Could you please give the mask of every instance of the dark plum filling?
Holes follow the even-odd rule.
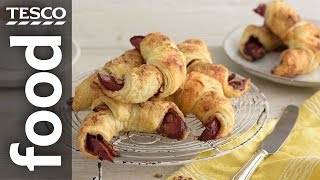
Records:
[[[266,10],[266,4],[262,3],[261,5],[260,3],[256,9],[254,9],[254,13],[255,12],[261,16],[264,17]]]
[[[86,148],[87,152],[95,156],[99,156],[100,161],[101,160],[104,160],[113,161],[114,158],[119,156],[119,153],[115,150],[114,149],[112,145],[105,141],[101,135],[94,136],[94,135],[87,134],[86,139]]]
[[[206,141],[216,139],[220,138],[218,137],[218,133],[221,127],[220,121],[215,117],[213,117],[210,122],[205,125],[205,130],[204,130],[199,138],[200,141]]]
[[[230,76],[229,74],[228,80],[229,86],[230,84],[233,88],[241,91],[245,89],[245,85],[247,81],[247,79],[237,80],[236,81],[236,76],[233,72]]]
[[[179,140],[183,139],[186,134],[188,130],[185,122],[184,121],[174,109],[170,108],[166,114],[158,131],[161,134],[171,139],[175,139]]]
[[[105,75],[98,73],[98,75],[97,75],[100,82],[107,90],[113,91],[117,91],[123,88],[124,84],[123,81],[116,80],[113,76],[109,75]]]
[[[138,50],[140,50],[140,44],[142,41],[144,37],[145,36],[134,36],[130,39],[130,43]]]
[[[258,38],[251,36],[248,41],[247,41],[245,45],[244,52],[245,54],[252,58],[252,60],[256,60],[261,58],[265,56],[266,52],[266,50],[261,43]]]

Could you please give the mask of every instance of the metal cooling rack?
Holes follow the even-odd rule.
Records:
[[[243,146],[253,139],[264,126],[267,120],[269,111],[268,103],[263,93],[253,84],[251,84],[251,91],[239,98],[233,98],[231,99],[235,112],[235,125],[234,129],[230,135],[221,139],[204,142],[196,140],[195,137],[200,135],[204,128],[201,122],[193,116],[187,116],[186,121],[187,124],[190,129],[190,133],[187,139],[183,141],[172,140],[157,134],[135,133],[132,132],[123,134],[111,140],[121,156],[114,159],[114,163],[118,163],[132,165],[159,166],[179,165],[219,157],[229,153]],[[72,132],[72,144],[66,144],[78,152],[77,139],[78,130],[84,118],[90,111],[83,111],[81,112],[72,114],[72,123],[66,119],[64,126],[71,126]],[[74,76],[73,81],[73,88],[85,78],[95,71],[94,70]],[[99,162],[99,175],[96,179],[101,179],[101,162]],[[210,151],[212,153],[208,153],[198,156],[198,153]],[[239,74],[236,78],[242,78]]]

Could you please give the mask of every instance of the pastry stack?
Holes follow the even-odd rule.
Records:
[[[271,71],[272,73],[279,76],[291,77],[302,74],[306,74],[315,71],[318,67],[320,63],[320,29],[313,24],[305,21],[300,17],[298,13],[282,0],[277,0],[264,4],[260,4],[254,11],[264,18],[264,25],[262,26],[251,25],[247,26],[242,35],[240,42],[240,51],[244,58],[249,61],[253,61],[262,58],[268,52],[280,49],[280,50],[284,49],[280,55],[281,63]]]
[[[185,121],[185,115],[194,114],[206,127],[198,139],[202,141],[212,140],[228,136],[233,129],[235,116],[233,106],[228,98],[239,97],[250,90],[250,79],[237,79],[235,74],[229,75],[228,69],[221,65],[213,64],[210,53],[204,41],[196,39],[191,39],[177,45],[168,37],[158,32],[142,36],[136,36],[130,39],[131,44],[136,48],[124,52],[121,56],[107,62],[104,67],[98,70],[84,80],[76,87],[72,105],[73,111],[80,111],[90,108],[91,112],[86,117],[79,130],[78,141],[80,151],[89,158],[112,161],[116,157],[120,155],[114,146],[110,143],[112,138],[122,133],[127,132],[158,133],[165,137],[182,141],[189,135],[189,130]]]

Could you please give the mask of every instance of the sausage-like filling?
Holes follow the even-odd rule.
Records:
[[[100,161],[101,160],[104,160],[113,161],[114,158],[119,156],[119,153],[115,150],[114,149],[112,145],[106,141],[105,141],[101,135],[94,136],[94,135],[87,134],[85,144],[86,145],[85,147],[88,153],[89,153],[95,156],[99,156]]]
[[[254,12],[255,12],[261,16],[264,17],[266,10],[266,4],[262,3],[263,4],[259,4],[259,5],[255,10],[254,8]]]
[[[162,134],[162,135],[171,139],[173,139],[182,140],[186,134],[188,130],[186,124],[183,119],[183,118],[179,116],[179,115],[174,109],[170,108],[166,114],[158,131],[158,133]]]
[[[217,139],[219,138],[218,133],[221,127],[220,121],[214,116],[215,117],[212,117],[210,122],[205,125],[205,130],[204,130],[199,138],[200,141],[206,141],[210,140]]]
[[[229,74],[228,81],[229,85],[233,87],[234,89],[242,91],[245,89],[245,84],[246,86],[247,79],[238,80],[237,81],[236,76],[233,72],[230,76]]]
[[[110,75],[105,75],[98,73],[98,75],[97,75],[100,82],[104,87],[105,88],[108,90],[113,91],[117,91],[123,88],[124,84],[124,82],[120,80],[118,80],[112,76]]]
[[[131,44],[138,50],[140,50],[140,44],[144,37],[145,36],[133,36],[130,40]]]
[[[244,50],[244,53],[252,58],[252,60],[256,60],[261,58],[265,56],[266,52],[266,50],[259,40],[258,38],[251,36],[247,42],[246,42]]]

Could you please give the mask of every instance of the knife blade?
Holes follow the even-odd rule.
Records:
[[[257,151],[247,163],[240,170],[232,179],[235,180],[244,180],[249,179],[252,174],[258,166],[264,159],[266,157],[271,154],[273,154],[279,150],[291,132],[298,117],[299,111],[298,107],[297,107],[293,105],[288,105],[290,106],[287,106],[280,119],[276,125],[274,129],[263,141],[260,147]]]
[[[268,135],[264,140],[262,144],[262,149],[266,150],[269,154],[272,154],[276,152],[280,149],[282,145],[289,135],[293,128],[295,123],[298,116],[298,111],[299,111],[298,107],[291,105],[289,105],[285,110],[282,115],[271,134]]]

